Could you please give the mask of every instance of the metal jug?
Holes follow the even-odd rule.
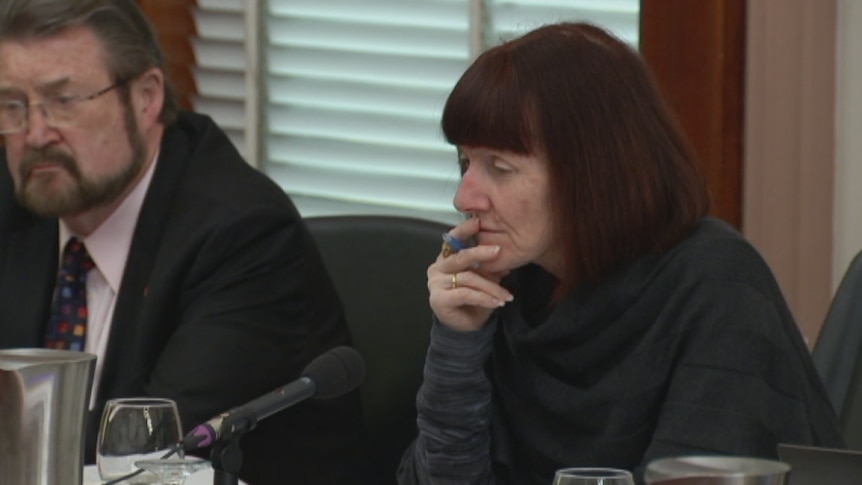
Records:
[[[756,458],[724,456],[686,456],[659,459],[648,463],[644,476],[647,485],[784,485],[788,479],[790,468],[788,464],[778,461]]]
[[[0,485],[82,485],[85,427],[96,356],[84,352],[44,349],[0,349]]]

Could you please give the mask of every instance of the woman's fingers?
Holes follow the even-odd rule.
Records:
[[[462,330],[475,330],[485,325],[493,310],[500,307],[513,300],[512,294],[499,283],[505,273],[482,273],[481,268],[482,264],[491,261],[498,256],[501,247],[494,245],[464,246],[453,241],[443,244],[440,255],[428,269],[429,302],[437,318],[447,326]],[[480,228],[478,219],[469,219],[449,231],[448,235],[463,242],[474,236]]]
[[[471,217],[449,231],[451,235],[463,241],[466,241],[475,235],[480,230],[480,222],[478,218]]]
[[[435,280],[442,291],[465,290],[457,293],[464,298],[474,292],[489,295],[494,301],[504,302],[511,301],[513,298],[512,294],[505,288],[501,286],[495,281],[490,280],[478,273],[469,270],[450,273],[441,273]]]

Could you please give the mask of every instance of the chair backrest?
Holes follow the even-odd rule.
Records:
[[[839,417],[845,439],[850,448],[862,449],[862,353],[859,348],[862,343],[862,251],[853,260],[845,273],[833,299],[812,353],[814,363],[823,381],[830,399]]]
[[[415,400],[421,382],[432,317],[428,301],[426,270],[441,249],[441,234],[449,228],[441,223],[401,217],[364,215],[357,216],[306,217],[306,223],[322,255],[325,264],[343,304],[354,345],[366,361],[366,377],[360,388],[364,416],[381,484],[394,484],[396,468],[405,449],[417,434]]]

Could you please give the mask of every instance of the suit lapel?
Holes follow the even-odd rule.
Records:
[[[110,397],[117,386],[136,385],[145,377],[146,365],[140,360],[139,353],[128,349],[137,349],[142,341],[139,334],[149,334],[152,330],[149,326],[157,323],[147,319],[147,299],[149,280],[158,255],[166,224],[169,218],[173,199],[187,159],[186,141],[175,127],[166,130],[160,151],[159,159],[138,218],[114,311],[109,342],[107,346],[99,395],[100,399]]]

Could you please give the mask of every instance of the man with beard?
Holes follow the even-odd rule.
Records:
[[[80,349],[98,355],[86,441],[88,460],[93,460],[98,422],[106,399],[152,395],[176,400],[185,430],[294,380],[311,360],[334,346],[349,344],[349,335],[338,300],[317,251],[293,204],[279,187],[243,161],[224,133],[206,116],[178,111],[174,95],[165,77],[163,56],[150,26],[133,0],[4,0],[0,5],[0,131],[6,143],[0,171],[0,348],[41,347]],[[290,483],[367,483],[358,395],[356,391],[328,401],[306,401],[260,422],[242,441],[244,463],[239,477],[257,485]],[[55,291],[72,252],[83,261],[86,307],[69,317],[52,309],[66,291]]]

